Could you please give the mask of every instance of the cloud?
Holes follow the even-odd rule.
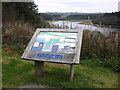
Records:
[[[38,5],[39,12],[113,12],[118,10],[118,0],[33,0],[36,2],[34,3]]]

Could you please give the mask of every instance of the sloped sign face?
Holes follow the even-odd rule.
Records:
[[[80,51],[81,47],[82,37],[82,33],[83,31],[79,29],[78,30],[70,29],[40,29],[38,28],[33,36],[26,49],[21,58],[23,59],[32,60],[42,61],[51,62],[65,63],[72,64],[79,64]]]

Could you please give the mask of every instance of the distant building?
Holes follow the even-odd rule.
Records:
[[[120,11],[120,0],[118,3],[118,11]]]

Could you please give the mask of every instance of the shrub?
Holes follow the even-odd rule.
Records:
[[[10,45],[13,44],[11,45],[16,44],[23,44],[23,45],[28,43],[33,34],[35,30],[35,28],[30,25],[26,23],[20,22],[16,22],[12,23],[9,23],[3,24],[3,29],[2,27],[3,32],[2,36],[3,34],[3,45]]]
[[[96,58],[109,59],[110,57],[114,57],[117,58],[118,56],[118,38],[119,40],[118,36],[120,33],[110,32],[109,32],[107,36],[106,36],[102,34],[98,31],[92,31],[84,30],[82,44],[82,48],[81,57],[83,60],[86,59],[92,59]]]
[[[116,71],[119,71],[120,69],[118,65],[118,59],[120,58],[118,54],[119,50],[118,49],[118,41],[120,38],[118,38],[118,37],[120,33],[110,32],[106,36],[102,34],[98,31],[94,31],[84,30],[82,43],[81,56],[81,60],[98,60],[99,65],[111,68]],[[16,51],[21,54],[22,54],[29,41],[36,29],[30,25],[26,23],[24,23],[20,21],[21,22],[8,23],[4,24],[3,27],[3,45],[9,46],[11,49]]]
[[[82,47],[81,56],[81,60],[88,60],[88,59],[98,63],[98,64],[95,65],[107,67],[119,72],[120,71],[120,67],[119,66],[118,61],[120,58],[118,54],[119,51],[118,46],[118,42],[120,38],[118,38],[118,37],[120,33],[114,32],[108,32],[107,36],[106,36],[102,34],[98,31],[94,31],[84,30],[83,36]]]

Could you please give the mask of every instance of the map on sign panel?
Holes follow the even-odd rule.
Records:
[[[40,32],[38,35],[36,40],[33,45],[31,50],[34,51],[50,52],[54,52],[65,53],[74,53],[75,51],[75,47],[77,40],[76,42],[77,38],[77,33],[71,33],[57,32]]]

